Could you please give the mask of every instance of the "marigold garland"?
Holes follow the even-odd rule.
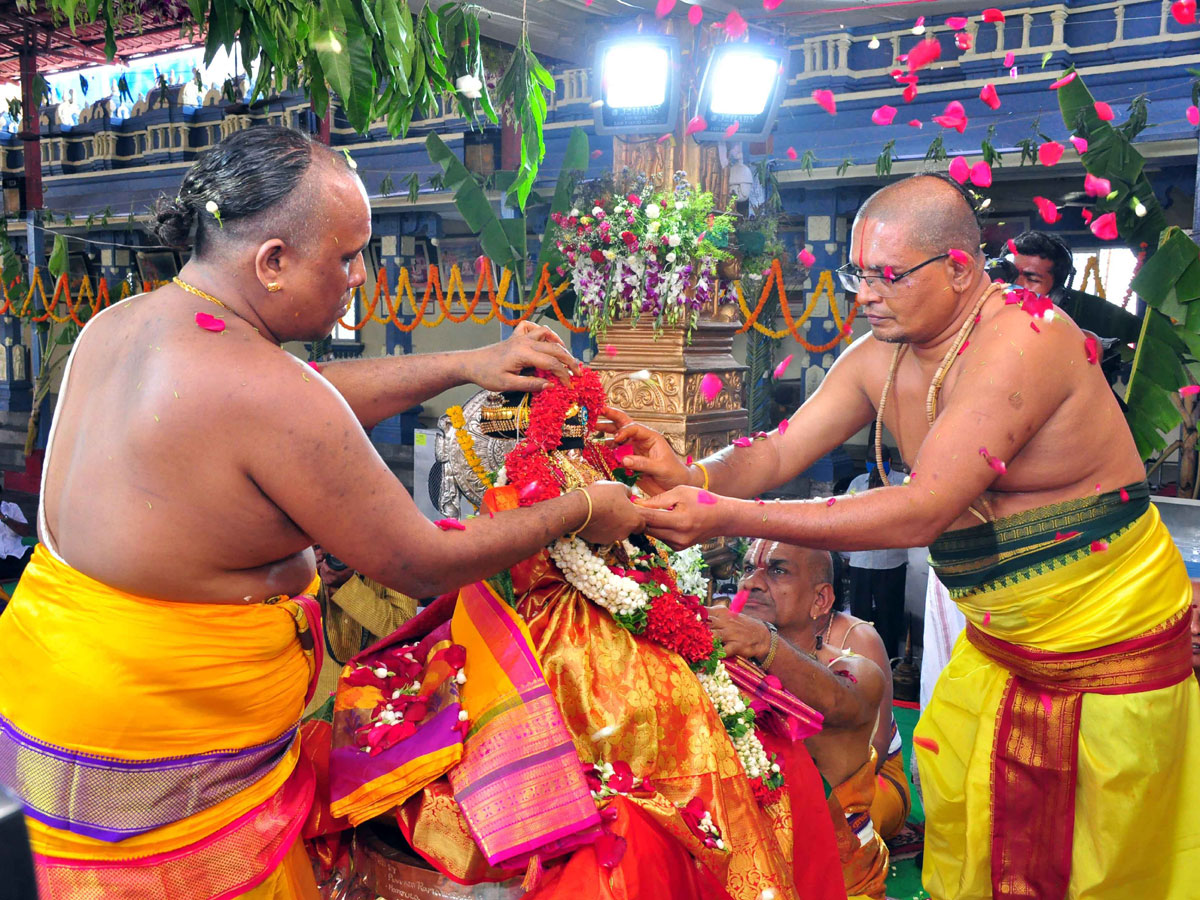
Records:
[[[485,489],[493,487],[493,480],[490,473],[483,466],[474,448],[474,441],[467,427],[464,414],[463,407],[455,405],[447,409],[447,415],[455,432],[455,437],[466,461]]]

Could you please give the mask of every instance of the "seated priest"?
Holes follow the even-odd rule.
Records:
[[[461,884],[520,881],[529,898],[638,897],[773,900],[846,897],[820,779],[802,739],[820,728],[820,717],[745,660],[724,661],[700,598],[680,589],[666,546],[640,536],[599,546],[571,534],[496,576],[440,598],[386,639],[353,658],[343,671],[333,711],[328,776],[331,817],[320,841],[338,840],[342,824],[378,830],[380,821],[398,824],[405,845],[441,874]],[[442,462],[484,518],[551,500],[623,471],[611,445],[593,440],[606,398],[597,376],[584,367],[568,386],[551,386],[538,394],[484,394],[447,413],[441,449],[461,457]],[[318,856],[334,859],[327,843]]]
[[[889,743],[892,735],[890,678],[875,660],[887,664],[880,640],[868,624],[838,612],[834,607],[834,568],[830,552],[759,539],[747,550],[739,591],[729,609],[717,607],[709,611],[712,627],[730,655],[753,658],[788,691],[823,714],[823,729],[805,741],[820,772],[832,787],[829,802],[848,895],[883,900],[890,856],[873,816],[878,783],[892,784],[878,774],[882,731]],[[856,640],[851,630],[858,632],[856,643],[868,647],[862,655],[847,646],[847,640]],[[902,765],[895,770],[900,781],[904,780]],[[881,718],[889,724],[885,729],[876,726]]]

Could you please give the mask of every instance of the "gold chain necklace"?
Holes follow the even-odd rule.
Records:
[[[1002,289],[1001,285],[993,283],[985,290],[964,322],[934,375],[926,399],[927,424],[932,428],[937,412],[937,402],[944,380],[966,343],[977,321],[984,305],[994,293]],[[879,403],[876,419],[875,450],[876,462],[883,486],[891,486],[882,461],[882,435],[884,410],[901,360],[909,345],[905,343],[896,347]],[[979,497],[987,516],[980,513],[972,506],[968,509],[985,523],[995,519],[990,504],[986,498]]]
[[[174,284],[189,293],[212,302],[250,325],[257,333],[261,334],[260,330],[254,326],[242,315],[234,310],[218,298],[175,276],[172,280]]]

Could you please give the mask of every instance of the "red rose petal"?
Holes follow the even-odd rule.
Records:
[[[915,72],[935,61],[940,59],[942,51],[940,43],[937,39],[927,38],[914,46],[907,54],[907,63],[909,73]]]
[[[308,364],[311,368],[319,374],[322,372],[322,367],[315,362],[309,361]]]
[[[204,312],[197,312],[195,315],[195,321],[198,326],[207,331],[218,333],[222,332],[226,329],[226,324],[223,320]]]
[[[996,110],[1000,108],[1001,103],[994,85],[990,83],[984,85],[980,92],[980,100],[992,109]]]
[[[788,146],[786,153],[789,159],[794,161],[798,158],[798,154],[794,147]]]
[[[1010,50],[1005,55],[1003,63],[1004,68],[1013,68],[1015,61],[1015,56],[1014,52]]]
[[[826,502],[827,507],[830,507],[836,503],[836,497],[829,497]]]
[[[1061,214],[1054,203],[1048,199],[1040,196],[1035,196],[1033,200],[1038,209],[1040,215],[1047,224],[1053,224],[1061,219]]]
[[[986,188],[991,186],[993,177],[990,165],[985,161],[980,161],[972,166],[970,172],[970,180],[976,187]]]
[[[954,261],[962,265],[969,265],[971,258],[965,251],[957,248],[951,248],[948,252],[948,256]]]
[[[987,23],[1005,22],[1005,15],[999,8],[988,8],[983,10],[982,15],[982,20]]]
[[[1094,214],[1092,210],[1084,208],[1079,211],[1082,219],[1085,224],[1089,224],[1092,222]]]
[[[1095,236],[1103,240],[1115,240],[1118,236],[1118,231],[1115,214],[1114,212],[1108,212],[1098,217],[1090,223],[1089,228]]]
[[[597,159],[603,155],[603,150],[598,149],[591,152],[590,157],[593,159]]]
[[[825,89],[817,89],[812,92],[811,96],[813,100],[827,112],[831,115],[836,115],[836,103],[832,91]]]
[[[970,174],[970,167],[965,158],[966,157],[958,156],[951,161],[949,168],[949,173],[952,178],[960,184],[965,184],[969,178]]]
[[[1018,251],[1015,242],[1011,237],[1007,241],[1007,247],[1010,253],[1017,255]]]
[[[785,434],[790,424],[789,420],[785,419],[781,420],[777,428],[778,432],[781,436]]]
[[[687,16],[689,23],[693,26],[697,26],[701,23],[703,16],[703,9],[698,5],[693,5],[689,10]]]
[[[991,616],[990,612],[985,612],[983,619],[983,624],[985,627],[990,624]]]
[[[1074,81],[1077,77],[1077,72],[1072,71],[1065,76],[1049,85],[1049,90],[1056,90]]]
[[[1052,701],[1048,693],[1042,692],[1039,696],[1041,702],[1047,716],[1051,716],[1052,706]]]
[[[670,13],[676,4],[676,0],[657,0],[655,11],[656,18],[662,18]]]
[[[958,351],[956,355],[961,356],[965,352],[969,345],[970,341],[966,340],[961,346]]]
[[[1085,181],[1084,186],[1085,192],[1088,196],[1100,198],[1108,196],[1112,191],[1112,187],[1111,182],[1107,179],[1096,176],[1089,172],[1085,174]]]
[[[602,831],[600,835],[596,840],[593,845],[599,865],[607,869],[613,869],[619,864],[626,852],[627,844],[625,838],[607,831]]]
[[[939,754],[940,750],[938,743],[934,740],[921,736],[913,736],[913,744],[935,754]]]
[[[1196,126],[1200,125],[1200,109],[1195,105],[1191,105],[1186,109],[1185,113],[1187,120],[1192,126]]]
[[[746,33],[747,29],[747,24],[745,20],[736,9],[732,9],[725,18],[724,25],[727,35],[732,39],[736,40]]]
[[[1090,551],[1094,553],[1099,552],[1104,552],[1108,550],[1109,546],[1107,542],[1102,540],[1097,540],[1090,543]]]
[[[815,264],[816,260],[815,256],[807,248],[803,248],[797,255],[797,258],[800,264],[806,267],[811,267]]]
[[[1130,498],[1128,491],[1123,486],[1119,493],[1120,498],[1123,503],[1129,502]]]
[[[617,356],[619,352],[617,346],[610,344],[604,345],[603,352],[611,358]]]
[[[952,16],[947,18],[945,23],[948,28],[956,31],[965,29],[968,23],[968,19],[966,17],[958,16]]]
[[[1101,101],[1095,101],[1094,108],[1097,115],[1102,121],[1112,121],[1114,118],[1114,114],[1110,105]]]
[[[783,377],[790,365],[794,357],[794,354],[789,354],[774,368],[773,375],[774,379],[777,380]]]
[[[874,124],[879,125],[891,125],[897,113],[897,108],[886,104],[877,108],[872,114],[871,119]]]
[[[707,129],[707,123],[705,119],[699,116],[693,116],[689,121],[685,129],[685,135],[691,135],[697,132]]]
[[[911,103],[916,97],[918,93],[917,84],[909,84],[904,90],[902,95],[904,102]]]
[[[718,376],[711,372],[705,374],[701,380],[700,387],[700,391],[702,396],[707,403],[712,403],[719,395],[723,387],[723,382]]]
[[[465,524],[454,518],[444,518],[438,520],[434,523],[437,527],[445,531],[453,530],[462,531],[466,530]]]
[[[1182,396],[1193,396],[1200,393],[1200,385],[1186,385],[1178,389],[1178,393]]]
[[[1061,144],[1056,141],[1049,141],[1040,145],[1038,149],[1038,157],[1041,164],[1048,167],[1055,165],[1061,158],[1065,149]]]
[[[748,590],[742,589],[737,592],[731,601],[729,607],[730,612],[734,614],[740,614],[745,606],[748,599],[749,594]]]
[[[1096,364],[1099,359],[1099,343],[1095,337],[1087,336],[1084,342],[1085,355],[1089,364]]]
[[[1195,23],[1196,19],[1196,4],[1195,0],[1176,0],[1171,6],[1171,13],[1178,23],[1182,25],[1190,25]]]
[[[1082,532],[1078,531],[1070,531],[1068,532],[1056,532],[1055,540],[1059,542],[1076,537]]]
[[[669,133],[667,133],[662,135],[657,139],[656,143],[661,144],[671,140],[673,136]]]
[[[1086,138],[1075,136],[1071,136],[1069,139],[1079,155],[1081,156],[1088,151],[1088,142]]]
[[[909,127],[914,127],[919,129],[923,128],[923,122],[918,119],[911,119],[908,123]]]
[[[763,8],[768,11],[774,11],[784,0],[762,0]]]
[[[729,125],[725,130],[725,137],[728,138],[732,137],[738,130],[740,126],[740,122],[735,121],[735,122]]]
[[[752,443],[751,438],[745,436],[741,436],[733,440],[732,445],[741,448],[751,447]]]
[[[958,32],[954,38],[956,47],[963,52],[971,49],[972,43],[972,38],[970,34],[965,32]]]

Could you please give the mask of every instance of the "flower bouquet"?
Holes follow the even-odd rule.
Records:
[[[694,190],[682,172],[675,173],[673,184],[663,189],[642,175],[635,176],[625,171],[618,176],[608,174],[599,179],[579,183],[569,212],[553,214],[552,239],[568,265],[557,269],[561,277],[569,273],[577,299],[576,318],[594,334],[603,333],[612,320],[651,318],[656,329],[681,324],[690,332],[700,312],[718,293],[717,263],[729,255],[723,248],[733,227],[733,217],[726,213],[714,213],[712,193]]]

